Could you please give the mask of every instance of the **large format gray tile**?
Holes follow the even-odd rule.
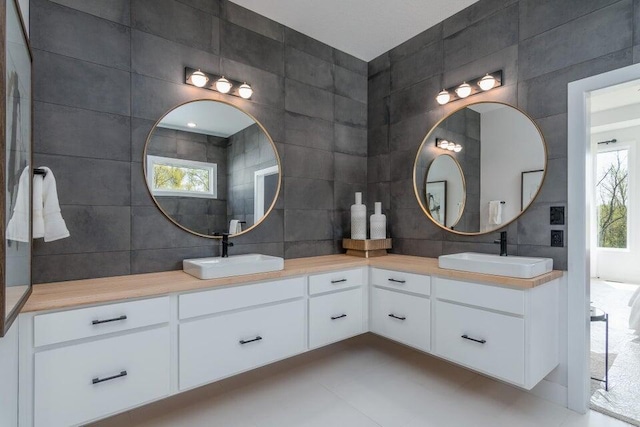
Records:
[[[179,2],[192,7],[216,16],[220,16],[220,0],[177,0]]]
[[[284,53],[283,44],[277,41],[228,22],[222,20],[220,30],[220,52],[221,56],[247,64],[280,75],[284,75]]]
[[[389,154],[389,125],[383,125],[375,128],[370,128],[367,132],[367,153],[369,156],[373,156],[381,154]]]
[[[443,75],[443,88],[451,87],[473,78],[480,77],[487,73],[500,70],[504,71],[502,81],[503,85],[514,85],[518,80],[518,45],[514,44],[506,48],[482,57],[468,63],[457,68],[449,70]],[[475,95],[470,101],[477,97]]]
[[[273,243],[282,242],[284,237],[284,211],[281,209],[273,209],[263,221],[249,232],[240,236],[232,238],[233,243],[235,244],[245,245],[263,243]]]
[[[284,109],[284,78],[279,75],[235,61],[226,58],[222,58],[221,63],[221,70],[227,77],[247,82],[250,84],[254,91],[250,101],[272,106],[277,108]]]
[[[391,168],[389,158],[390,154],[381,154],[383,155],[372,156],[368,156],[367,161],[368,164],[367,169],[367,179],[368,183],[373,183],[386,182],[390,181],[391,172]]]
[[[284,29],[283,25],[236,4],[226,0],[222,5],[222,17],[232,23],[283,43],[284,39]]]
[[[131,206],[154,206],[154,202],[149,192],[144,175],[143,167],[142,163],[135,162],[131,162],[131,172],[130,170],[131,178]]]
[[[443,242],[430,240],[405,238],[393,238],[393,248],[390,252],[400,254],[435,258],[443,254],[442,249]]]
[[[416,52],[403,58],[402,60],[392,62],[391,69],[391,90],[394,91],[404,89],[412,85],[442,72],[443,58],[442,41],[437,41],[423,47]]]
[[[389,128],[389,151],[404,150],[413,150],[417,152],[418,148],[425,138],[430,130],[437,124],[439,120],[443,118],[443,112],[439,109],[435,109],[405,119],[393,124]]]
[[[331,122],[298,114],[287,112],[285,115],[285,143],[290,144],[332,151],[333,147],[334,126]]]
[[[334,181],[339,181],[348,183],[361,184],[364,186],[367,182],[367,157],[340,153],[334,153],[335,167]]]
[[[548,160],[546,174],[543,184],[535,200],[537,202],[543,202],[566,203],[567,199],[567,158],[555,158]]]
[[[127,72],[34,49],[34,100],[99,111],[124,115],[129,115],[130,83],[130,74]],[[87,96],[87,88],[91,88],[93,96]]]
[[[62,205],[62,214],[70,233],[70,237],[52,242],[45,243],[40,239],[34,240],[34,255],[75,254],[97,252],[130,251],[130,207],[126,206],[72,206]]]
[[[368,112],[366,104],[339,95],[335,95],[335,108],[334,113],[335,117],[335,121],[341,123],[349,125],[365,127],[367,126],[367,118]]]
[[[213,42],[213,23],[215,18],[211,15],[174,0],[131,0],[132,24],[133,28],[160,36],[194,48],[211,52],[217,54],[219,50],[217,45]]]
[[[367,103],[368,82],[367,77],[342,67],[335,66],[334,70],[335,76],[335,93],[363,103]]]
[[[66,205],[115,206],[130,206],[130,163],[121,161],[93,159],[58,155],[34,154],[34,165],[50,167],[56,179],[58,197],[61,204]]]
[[[344,125],[336,123],[334,126],[334,133],[335,151],[340,153],[353,154],[363,156],[367,156],[367,130],[363,128]]]
[[[315,240],[311,241],[307,241],[285,242],[285,251],[284,255],[286,259],[307,257],[316,256],[328,255],[336,253],[335,244],[333,240]]]
[[[283,179],[284,187],[284,194],[285,208],[287,211],[295,209],[311,209],[315,210],[324,209],[329,210],[333,209],[333,182],[324,180],[292,177],[287,177]]]
[[[386,70],[389,70],[391,65],[390,55],[388,51],[375,58],[368,63],[368,76],[370,77],[375,75]]]
[[[444,66],[445,70],[453,69],[472,61],[517,43],[518,39],[518,5],[512,5],[450,36],[444,38]]]
[[[396,181],[392,181],[390,185],[390,189],[391,199],[390,197],[391,205],[395,208],[409,208],[414,209],[419,206],[414,189],[414,182],[413,178]]]
[[[375,102],[390,95],[391,79],[391,74],[390,70],[384,70],[374,75],[370,76],[368,82],[367,101],[368,103]]]
[[[308,53],[316,57],[332,63],[334,58],[333,53],[334,49],[327,45],[308,36],[294,30],[288,27],[285,27],[285,45],[293,47],[297,49]]]
[[[351,55],[336,49],[334,51],[334,59],[336,65],[347,69],[355,72],[366,77],[368,73],[368,65],[366,61],[357,58]]]
[[[549,116],[536,120],[545,140],[547,147],[547,154],[549,159],[563,157],[567,157],[567,114],[557,114],[559,115]]]
[[[124,116],[81,109],[40,102],[34,102],[34,151],[39,153],[107,159],[126,161],[130,161],[130,118]]]
[[[395,181],[413,178],[413,167],[415,160],[416,152],[412,150],[413,151],[392,151],[389,156],[390,164],[390,180]]]
[[[440,85],[440,76],[434,76],[405,89],[392,93],[390,99],[389,113],[390,115],[390,123],[395,123],[421,113],[437,108],[438,105],[435,99],[435,95],[441,90]]]
[[[33,283],[46,283],[59,281],[76,280],[104,277],[127,275],[132,273],[130,266],[130,251],[121,251],[119,252],[104,252],[69,254],[58,254],[34,256],[32,262],[32,271]]]
[[[370,100],[367,105],[367,124],[368,128],[373,128],[389,124],[390,118],[390,95],[383,98],[378,100]]]
[[[561,1],[547,0],[520,0],[520,40],[524,40],[541,33],[564,24],[572,20],[607,6],[620,0],[565,0]]]
[[[333,226],[332,211],[328,210],[311,210],[307,209],[303,210],[291,209],[286,209],[284,219],[285,229],[284,238],[285,242],[295,242],[313,240],[329,240],[333,238]],[[286,254],[286,246],[285,248],[285,256]]]
[[[633,28],[633,5],[631,0],[623,0],[549,31],[521,42],[519,52],[519,76],[521,80],[525,80],[579,63],[603,56],[632,46]]]
[[[334,117],[334,95],[330,92],[289,79],[285,79],[285,107],[287,111],[327,120],[333,121]]]
[[[517,0],[485,0],[481,2],[477,2],[461,11],[449,18],[443,21],[443,37],[448,37],[453,34],[463,30],[468,27],[472,26],[478,22],[483,20],[499,12],[504,8],[512,4],[517,2]]]
[[[95,63],[128,71],[130,67],[130,29],[125,26],[89,15],[78,11],[43,0],[34,0],[31,4],[31,43],[35,48]]]
[[[135,206],[131,208],[131,250],[148,249],[155,249],[203,246],[207,244],[208,239],[193,235],[183,230],[166,218],[156,206]]]
[[[387,215],[387,221],[392,227],[392,237],[397,238],[437,240],[442,240],[442,235],[443,231],[429,220],[419,208],[392,208]]]
[[[110,0],[108,3],[103,0],[51,0],[51,1],[68,7],[74,9],[115,22],[125,25],[130,25],[130,0]]]
[[[204,241],[202,246],[181,248],[159,249],[151,249],[135,250],[131,251],[131,274],[138,274],[162,271],[182,270],[182,262],[184,259],[208,257],[218,256],[219,252],[216,239],[209,242]]]
[[[289,177],[297,177],[319,179],[328,181],[333,180],[334,174],[334,154],[328,151],[287,144],[285,150],[284,176]]]
[[[206,72],[215,73],[221,73],[220,58],[206,51],[185,46],[176,42],[151,34],[137,30],[133,30],[131,36],[131,49],[132,53],[131,68],[134,73],[182,84],[185,79],[185,65],[194,68],[199,68]]]
[[[566,206],[565,204],[551,203],[544,203],[534,202],[519,218],[517,222],[518,230],[518,239],[517,243],[520,245],[529,245],[550,246],[550,230],[566,230],[564,226],[550,225],[550,206]]]
[[[292,79],[313,86],[329,91],[333,91],[334,79],[333,64],[309,54],[286,45],[285,52],[285,74],[288,79]]]
[[[393,62],[401,61],[407,57],[412,55],[427,46],[437,42],[440,42],[442,38],[442,24],[439,23],[424,31],[399,45],[395,47],[388,52],[390,60]]]

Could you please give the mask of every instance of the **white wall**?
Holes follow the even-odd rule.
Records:
[[[499,200],[507,202],[503,205],[503,223],[519,215],[521,202],[521,173],[525,171],[543,169],[545,162],[545,154],[539,142],[539,133],[537,129],[525,115],[512,108],[499,108],[499,109],[481,113],[481,162],[480,227],[481,231],[491,228],[488,224],[488,212],[489,202],[493,200]]]
[[[14,427],[18,425],[18,326],[18,322],[16,321],[6,335],[0,339],[0,426],[5,427]]]
[[[437,181],[446,181],[447,185],[446,189],[447,193],[446,202],[446,227],[454,226],[461,215],[461,209],[464,205],[464,200],[466,197],[462,173],[457,161],[450,156],[445,154],[437,157],[429,168],[427,180],[430,182]]]

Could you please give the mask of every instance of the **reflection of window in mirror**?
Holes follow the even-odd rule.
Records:
[[[201,162],[189,160],[155,156],[147,156],[149,164],[148,167],[148,181],[152,190],[153,195],[162,196],[187,196],[209,198],[217,198],[217,165],[213,163]]]

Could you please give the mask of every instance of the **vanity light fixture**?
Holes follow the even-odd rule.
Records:
[[[189,85],[210,90],[216,91],[223,94],[227,94],[240,97],[244,99],[249,99],[253,94],[253,90],[251,86],[245,82],[229,79],[223,76],[201,71],[201,70],[188,67],[185,67],[185,83]]]
[[[187,125],[189,128],[193,128],[197,127],[197,124],[194,122],[188,122]]]
[[[436,138],[436,142],[435,143],[436,147],[437,147],[444,150],[453,151],[457,153],[458,152],[462,151],[462,147],[460,144],[440,138]]]
[[[477,77],[461,84],[444,89],[436,95],[436,100],[440,105],[444,105],[452,101],[463,99],[476,94],[485,92],[497,87],[503,86],[503,74],[502,69],[491,73],[487,73],[484,77]]]

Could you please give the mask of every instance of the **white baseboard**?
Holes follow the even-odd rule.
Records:
[[[536,396],[549,401],[553,403],[557,404],[563,407],[567,407],[568,403],[568,391],[567,387],[560,384],[544,379],[529,392]]]

